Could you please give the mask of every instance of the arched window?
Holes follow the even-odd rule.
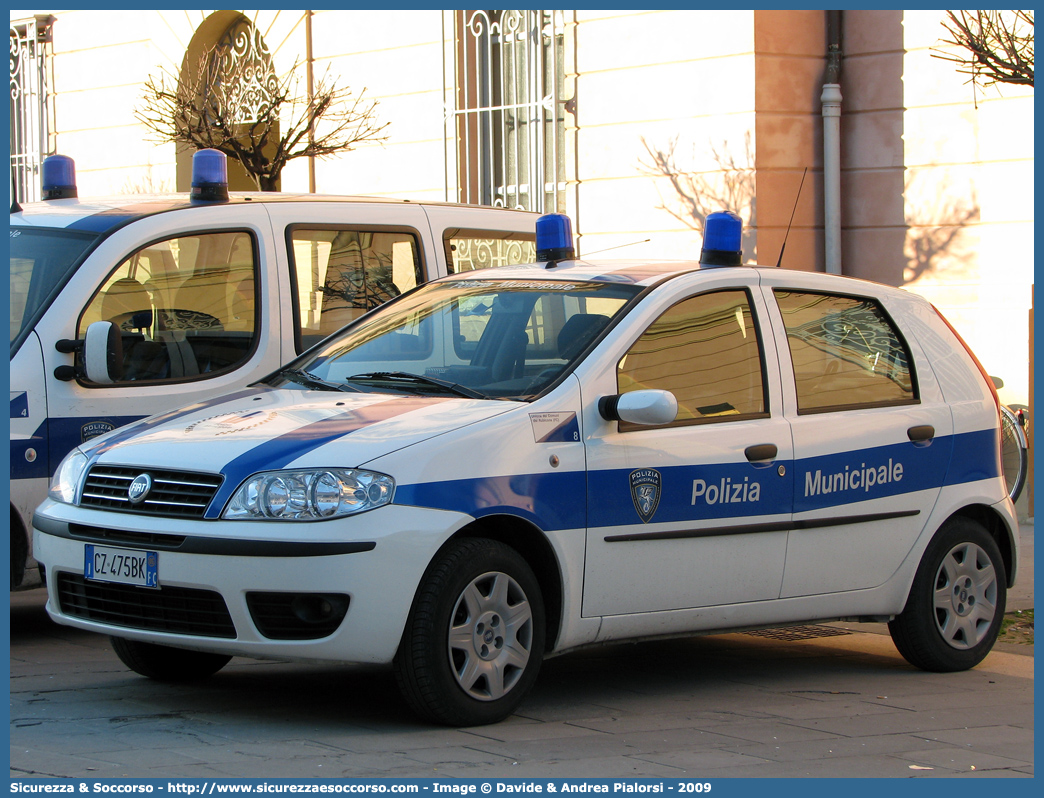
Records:
[[[200,92],[215,92],[229,115],[241,129],[243,136],[249,135],[250,126],[266,118],[278,81],[271,54],[260,31],[243,14],[233,11],[219,11],[210,15],[197,29],[186,51],[181,70],[181,85],[198,87]],[[179,192],[189,190],[191,182],[191,162],[194,149],[182,146],[177,153],[177,184]],[[229,187],[234,190],[256,190],[257,186],[240,163],[229,157],[228,164]],[[270,123],[269,139],[274,147],[279,138],[278,119]]]

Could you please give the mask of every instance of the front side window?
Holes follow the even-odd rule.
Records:
[[[783,318],[793,365],[798,407],[800,413],[829,411],[907,403],[917,401],[909,351],[894,325],[873,299],[775,289],[774,294]]]
[[[335,332],[365,313],[415,287],[422,278],[419,247],[416,235],[410,232],[379,230],[293,228],[290,234],[292,269],[297,291],[299,328],[299,352]]]
[[[648,389],[669,390],[677,398],[679,409],[675,424],[679,425],[756,418],[767,413],[764,386],[764,359],[748,295],[744,290],[714,292],[692,297],[673,306],[653,322],[619,362],[617,376],[619,393]],[[641,428],[636,425],[620,422],[620,431]]]
[[[153,243],[137,251],[121,263],[92,298],[80,316],[76,336],[82,339],[90,323],[109,320],[120,330],[123,346],[123,370],[117,382],[163,381],[193,379],[228,371],[244,361],[255,347],[259,325],[256,312],[259,285],[253,236],[245,232],[223,232],[182,236]]]

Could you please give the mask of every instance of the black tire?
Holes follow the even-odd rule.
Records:
[[[231,660],[231,656],[176,648],[114,637],[110,637],[110,642],[119,659],[131,670],[143,676],[159,681],[181,683],[202,680],[216,673]]]
[[[407,702],[421,717],[450,726],[473,726],[497,722],[509,716],[526,696],[536,679],[544,652],[545,638],[544,608],[539,583],[525,560],[509,546],[487,539],[467,539],[451,543],[430,565],[415,598],[394,664],[398,685]]]
[[[965,670],[974,667],[989,653],[998,636],[1006,605],[1006,571],[997,543],[979,523],[966,518],[953,518],[942,527],[924,553],[903,612],[890,622],[888,628],[897,649],[908,662],[924,670],[942,672]]]
[[[10,522],[9,531],[11,563],[11,591],[19,586],[25,577],[25,568],[28,552],[28,540],[19,516],[12,505],[10,509]]]

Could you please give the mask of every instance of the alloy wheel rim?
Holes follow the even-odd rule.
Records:
[[[493,701],[503,697],[518,683],[530,660],[533,638],[533,614],[528,598],[516,580],[503,572],[490,572],[475,578],[461,593],[452,612],[448,640],[448,653],[454,678],[467,695],[480,701]]]
[[[986,638],[996,615],[998,587],[996,570],[990,556],[975,543],[963,543],[951,549],[941,563],[936,576],[934,598],[934,609],[937,629],[945,642],[953,648],[964,650],[972,648]]]

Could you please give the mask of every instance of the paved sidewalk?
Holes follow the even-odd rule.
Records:
[[[1034,605],[1034,561],[1035,557],[1034,540],[1034,519],[1020,521],[1020,562],[1018,571],[1016,575],[1016,586],[1008,591],[1007,602],[1007,611],[1032,609]]]
[[[1034,775],[1034,690],[1032,646],[999,645],[978,668],[959,674],[930,674],[911,668],[897,653],[881,624],[836,624],[606,647],[547,660],[534,690],[517,715],[498,725],[450,730],[419,724],[400,701],[392,675],[384,671],[238,659],[208,682],[192,687],[157,684],[126,671],[105,638],[54,625],[42,614],[43,591],[12,595],[10,776],[111,778],[358,777],[610,777],[690,778],[755,777],[1025,777]],[[1032,607],[1032,524],[1024,526],[1025,565],[1008,602],[1011,609]]]

